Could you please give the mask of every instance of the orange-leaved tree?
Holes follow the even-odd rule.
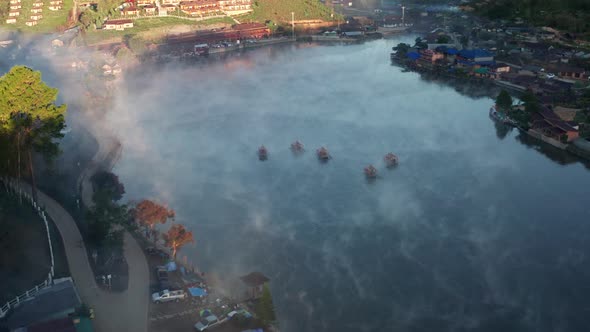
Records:
[[[136,205],[133,210],[133,214],[136,220],[139,224],[143,225],[147,228],[153,230],[156,224],[164,224],[169,219],[174,218],[175,214],[173,210],[154,202],[150,200],[144,199]]]
[[[188,243],[193,243],[194,241],[192,232],[188,231],[183,225],[179,224],[173,224],[170,228],[163,236],[164,241],[166,246],[170,248],[173,252],[173,258],[175,259],[178,250],[184,245]]]

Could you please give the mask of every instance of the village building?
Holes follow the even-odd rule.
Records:
[[[538,76],[545,71],[544,70],[543,68],[539,66],[530,65],[526,65],[522,67],[521,67],[519,71],[518,72],[519,75],[532,76]]]
[[[580,109],[568,108],[560,106],[556,106],[558,107],[554,107],[553,111],[560,119],[569,123],[574,121],[576,114],[582,110]]]
[[[176,10],[176,7],[173,5],[162,5],[159,9],[160,11],[160,15],[163,12],[167,13],[172,12]]]
[[[61,10],[62,8],[62,6],[60,5],[51,5],[47,8],[52,11],[54,11]]]
[[[6,24],[15,24],[17,21],[17,19],[13,17],[11,18],[6,19]]]
[[[588,74],[583,68],[571,67],[560,66],[556,71],[557,71],[558,78],[559,77],[563,79],[582,80],[587,80],[588,78]]]
[[[144,10],[146,15],[152,16],[156,14],[156,7],[153,5],[146,5],[148,6],[144,6]]]
[[[116,65],[112,66],[112,74],[115,75],[121,74],[122,70],[122,69],[119,64],[114,64]]]
[[[53,0],[48,3],[51,5],[63,5],[63,1],[61,0]]]
[[[121,31],[127,28],[132,28],[133,26],[133,21],[129,19],[120,19],[118,20],[110,20],[105,22],[104,25],[104,29],[109,30],[117,30]]]
[[[15,17],[20,16],[20,12],[18,11],[10,11],[9,13],[9,17]]]
[[[35,14],[40,13],[42,13],[43,9],[41,8],[33,8],[32,7],[31,12]]]
[[[22,5],[20,4],[11,4],[10,6],[10,10],[17,10],[22,8]]]
[[[249,299],[256,299],[261,298],[264,286],[271,280],[260,272],[253,272],[249,274],[241,277],[240,278],[243,284],[242,285],[243,294],[244,298]]]
[[[573,125],[559,118],[560,117],[547,107],[543,106],[540,112],[533,114],[531,124],[531,129],[536,132],[544,136],[562,143],[567,143],[579,137],[578,129],[572,126]]]
[[[9,3],[12,4],[20,4],[21,2],[21,0],[10,0]]]
[[[110,65],[106,64],[102,66],[103,74],[105,76],[111,75],[112,73],[112,67]]]
[[[237,15],[241,14],[246,13],[252,10],[251,5],[251,0],[219,0],[218,2],[220,10],[221,10],[227,14],[232,15]]]
[[[129,7],[122,10],[122,15],[125,16],[137,16],[138,14],[138,9],[135,7]]]
[[[440,60],[442,60],[446,57],[443,53],[431,50],[432,49],[424,49],[426,50],[421,50],[419,51],[420,57],[417,61],[419,62],[417,63],[429,64],[431,65]]]
[[[464,50],[459,51],[457,61],[463,64],[468,65],[473,65],[477,64],[482,65],[492,65],[494,62],[494,55],[490,52],[481,49],[477,49],[469,50],[464,49]]]
[[[148,6],[153,4],[153,1],[151,0],[136,0],[136,5],[139,6]]]
[[[238,24],[232,26],[233,30],[237,31],[238,35],[238,39],[258,39],[270,36],[271,31],[265,24],[259,23],[244,23]]]
[[[62,40],[58,39],[54,39],[51,44],[52,44],[52,46],[56,48],[61,47],[65,46],[64,45],[64,42]]]
[[[43,3],[41,2],[37,2],[32,4],[33,8],[41,8],[43,7]]]
[[[201,0],[197,1],[184,1],[180,2],[180,10],[187,14],[195,16],[198,15],[205,15],[219,11],[219,6],[217,1],[209,0]]]
[[[44,17],[43,16],[42,14],[32,14],[30,17],[31,20],[36,21],[40,20]]]
[[[160,2],[162,6],[169,6],[167,5],[177,6],[179,5],[181,1],[179,0],[161,0]]]

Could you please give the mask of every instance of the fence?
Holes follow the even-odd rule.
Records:
[[[4,184],[5,188],[8,193],[18,195],[20,199],[25,198],[34,208],[44,222],[50,251],[51,265],[47,278],[41,283],[20,295],[9,301],[0,308],[0,318],[5,317],[9,310],[17,306],[22,302],[34,296],[42,289],[49,287],[53,283],[54,271],[54,257],[53,250],[47,217],[44,210],[37,203],[31,195],[23,190],[22,183],[14,179],[4,178],[0,178],[0,182]]]

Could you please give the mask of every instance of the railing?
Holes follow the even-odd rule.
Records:
[[[51,263],[50,270],[48,273],[48,277],[41,283],[4,304],[0,309],[0,318],[4,318],[8,311],[30,298],[35,296],[40,290],[52,285],[54,274],[54,257],[53,250],[47,217],[44,210],[42,208],[34,199],[29,193],[25,192],[17,180],[6,178],[0,178],[0,182],[3,183],[7,192],[17,195],[21,198],[25,198],[33,207],[37,212],[43,221],[45,225],[50,253]]]
[[[0,318],[3,318],[7,314],[9,310],[16,307],[21,303],[33,297],[41,290],[46,288],[50,286],[52,277],[50,272],[47,279],[29,290],[9,301],[4,304],[0,309]]]

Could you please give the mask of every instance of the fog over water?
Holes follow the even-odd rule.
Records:
[[[123,142],[123,155],[114,170],[125,184],[128,201],[151,196],[167,203],[177,212],[177,221],[185,224],[195,233],[196,243],[180,252],[205,271],[228,277],[259,270],[269,276],[282,331],[590,331],[590,203],[590,172],[580,163],[558,164],[522,142],[514,130],[501,140],[487,112],[493,100],[468,98],[449,87],[426,81],[389,63],[389,50],[400,40],[383,40],[360,45],[324,47],[283,47],[259,49],[206,64],[154,66],[125,83],[109,116],[110,125]],[[381,159],[388,152],[395,152],[402,161],[397,169],[386,170]],[[334,157],[327,164],[318,163],[314,149],[325,145]],[[379,169],[379,178],[369,183],[361,170],[371,162]],[[294,157],[288,146],[297,139],[306,144],[306,153]],[[269,150],[269,160],[258,161],[255,150],[263,143]]]

